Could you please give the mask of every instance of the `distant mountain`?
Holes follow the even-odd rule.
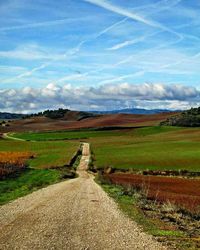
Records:
[[[22,114],[11,113],[5,112],[0,112],[0,119],[3,120],[18,119],[22,118],[23,117],[25,116]]]
[[[146,109],[132,108],[129,108],[125,109],[118,110],[106,111],[91,111],[92,113],[99,114],[121,114],[119,113],[124,114],[156,114],[170,112],[174,112],[174,111],[165,109],[150,109],[152,110]],[[175,111],[176,112],[177,112],[177,110]]]

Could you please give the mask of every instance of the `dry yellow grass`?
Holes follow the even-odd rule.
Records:
[[[33,155],[29,152],[0,152],[0,179],[3,178],[8,175],[14,173],[18,171],[22,171],[26,166],[26,160],[30,158]]]
[[[33,155],[29,152],[0,152],[0,163],[18,164],[23,164],[26,160],[32,156]]]

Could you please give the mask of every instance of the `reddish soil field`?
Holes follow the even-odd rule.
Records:
[[[170,177],[151,176],[147,176],[131,174],[123,174],[115,173],[113,174],[105,175],[105,177],[109,179],[112,183],[121,185],[126,186],[132,186],[136,188],[143,189],[143,190],[149,199],[157,200],[159,202],[166,202],[170,201],[170,202],[179,206],[187,209],[193,212],[199,211],[200,207],[200,179],[190,179]]]
[[[0,132],[5,132],[14,131],[18,132],[25,131],[33,131],[64,130],[69,129],[92,128],[105,127],[120,126],[128,126],[132,127],[143,126],[147,126],[158,125],[162,121],[166,120],[166,119],[171,116],[175,113],[165,113],[150,115],[142,115],[122,114],[102,115],[94,117],[86,118],[82,120],[78,121],[77,118],[77,112],[72,112],[65,117],[61,119],[52,119],[44,117],[35,117],[27,119],[23,119],[10,122],[8,127],[0,127]]]

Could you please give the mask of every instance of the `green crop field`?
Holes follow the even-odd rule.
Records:
[[[121,169],[152,170],[177,170],[200,171],[200,129],[196,128],[163,127],[156,126],[154,127],[148,127],[122,130],[100,131],[92,131],[86,130],[78,131],[38,133],[32,133],[14,134],[19,138],[30,140],[39,140],[84,139],[90,142],[95,158],[94,164],[99,168],[103,168],[109,166]]]
[[[200,129],[189,129],[157,127],[136,129],[129,133],[121,137],[113,138],[115,137],[105,138],[91,139],[92,147],[95,156],[95,160],[94,164],[99,168],[109,166],[121,169],[151,170],[177,170],[200,171]]]
[[[66,131],[50,132],[26,133],[16,133],[12,134],[13,137],[26,140],[39,141],[58,140],[67,140],[82,139],[86,139],[95,137],[101,137],[118,136],[123,135],[123,131],[119,130],[98,131],[92,130],[81,130],[79,131]]]
[[[68,163],[77,150],[79,146],[78,142],[61,141],[57,141],[53,142],[54,141],[46,142],[28,142],[13,140],[0,140],[0,151],[6,151],[10,152],[19,151],[26,151],[33,153],[35,157],[34,158],[29,160],[28,164],[33,168],[47,168],[59,166],[63,166],[63,165]]]

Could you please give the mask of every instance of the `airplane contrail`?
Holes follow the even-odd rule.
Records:
[[[68,56],[66,55],[72,56],[78,53],[83,45],[88,42],[92,40],[94,40],[98,38],[113,28],[122,23],[126,21],[129,18],[123,18],[123,19],[119,21],[114,23],[115,24],[110,25],[106,28],[105,28],[92,37],[89,38],[81,41],[81,42],[77,43],[79,44],[69,52],[67,50],[62,56],[62,58],[66,58]],[[32,69],[31,70],[19,75],[15,77],[4,80],[4,83],[7,83],[15,81],[17,79],[24,78],[22,77],[33,75],[31,74],[37,71],[38,71],[47,67],[52,63],[60,59],[54,58],[56,59],[53,59],[47,63],[44,63],[39,66]],[[78,75],[77,77],[79,78]]]
[[[128,46],[144,41],[145,39],[149,37],[154,36],[159,33],[161,32],[159,31],[155,32],[154,32],[150,34],[136,38],[132,40],[128,40],[117,44],[111,47],[106,49],[107,50],[117,50],[125,47]]]
[[[181,37],[181,35],[175,31],[159,23],[152,20],[146,18],[138,14],[128,10],[124,8],[110,3],[110,2],[98,0],[84,0],[84,1],[92,4],[98,6],[107,10],[118,14],[129,18],[135,21],[137,21],[152,27],[154,28],[158,28],[165,31],[169,32],[179,37]]]

